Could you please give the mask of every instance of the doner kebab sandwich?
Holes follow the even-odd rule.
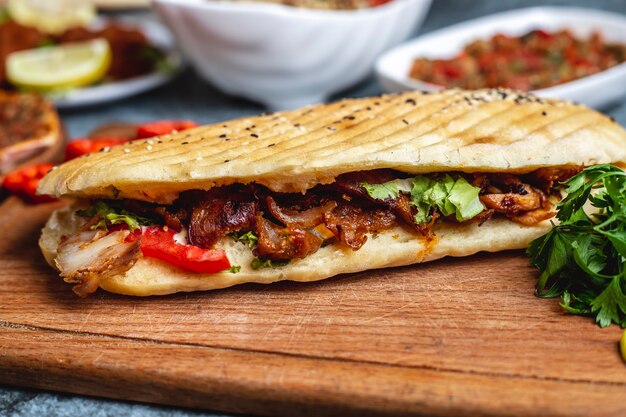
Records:
[[[39,193],[77,198],[75,204],[54,212],[44,229],[39,243],[46,258],[80,297],[90,294],[100,287],[111,292],[140,296],[222,288],[246,282],[269,283],[282,280],[314,281],[345,273],[424,262],[448,256],[465,256],[480,252],[523,248],[548,230],[563,188],[560,184],[588,165],[626,162],[626,131],[606,116],[580,105],[499,89],[473,91],[451,90],[433,94],[414,92],[379,97],[349,100],[292,111],[239,119],[121,145],[73,160],[51,171],[40,183]]]

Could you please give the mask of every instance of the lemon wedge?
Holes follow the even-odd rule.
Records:
[[[97,39],[89,41],[65,44],[54,46],[15,52],[9,55],[6,60],[6,74],[8,81],[14,85],[29,91],[48,92],[59,90],[65,90],[85,86],[101,80],[109,69],[111,62],[111,49],[108,42],[104,39]]]
[[[6,7],[7,11],[13,20],[25,26],[34,27],[45,33],[56,34],[60,34],[69,28],[81,26],[86,26],[94,21],[96,14],[95,7],[92,1],[82,0],[8,0]]]
[[[624,330],[624,331],[621,338],[620,343],[622,357],[626,362],[626,330]]]

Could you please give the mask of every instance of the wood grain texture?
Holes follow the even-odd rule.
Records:
[[[618,353],[619,328],[600,329],[588,318],[565,316],[555,300],[541,300],[532,296],[536,276],[522,252],[513,252],[439,261],[412,267],[367,272],[309,284],[248,285],[212,292],[137,299],[100,292],[87,299],[78,299],[45,263],[35,246],[39,230],[55,205],[28,207],[11,198],[0,209],[0,228],[8,231],[0,242],[0,380],[4,383],[133,400],[270,415],[352,415],[419,414],[435,416],[626,416],[626,369]]]

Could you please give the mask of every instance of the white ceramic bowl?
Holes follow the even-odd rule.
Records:
[[[161,18],[172,30],[185,54],[202,77],[228,93],[248,98],[263,103],[272,110],[292,108],[324,101],[330,94],[352,85],[367,76],[380,53],[404,40],[424,17],[432,0],[395,0],[377,7],[355,11],[333,11],[296,8],[277,4],[198,0],[154,0],[153,4]]]
[[[619,14],[588,9],[564,7],[535,7],[500,13],[469,21],[438,30],[419,37],[395,48],[381,56],[376,64],[376,73],[384,89],[389,92],[417,89],[435,91],[442,87],[409,78],[409,73],[413,60],[418,57],[437,58],[449,58],[458,54],[464,46],[474,40],[488,38],[497,33],[520,36],[534,29],[553,31],[568,27],[576,37],[587,38],[594,31],[601,33],[606,42],[626,44],[626,16]],[[626,62],[604,71],[573,81],[548,88],[535,90],[532,92],[543,97],[552,97],[575,101],[596,108],[602,108],[623,99],[626,94]]]

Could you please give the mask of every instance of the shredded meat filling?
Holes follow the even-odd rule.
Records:
[[[424,236],[432,237],[432,225],[430,222],[426,224],[416,224],[414,220],[414,216],[417,212],[416,208],[411,205],[411,201],[409,195],[401,194],[395,199],[390,199],[382,201],[371,198],[361,183],[375,184],[379,184],[397,179],[399,174],[389,169],[380,169],[371,171],[362,171],[340,175],[337,179],[334,185],[337,189],[353,197],[363,198],[376,205],[386,207],[392,211],[404,224],[412,228],[420,233]]]
[[[346,202],[338,202],[337,207],[330,211],[325,213],[324,220],[325,226],[334,234],[338,241],[356,251],[363,246],[367,240],[366,234],[378,232],[391,228],[396,225],[396,218],[394,214],[387,210],[381,209],[363,209],[350,204]]]
[[[577,174],[585,168],[582,166],[575,166],[567,168],[559,168],[549,167],[541,168],[527,175],[528,179],[545,192],[548,193],[552,190],[555,184],[566,180]]]
[[[529,226],[533,225],[550,218],[555,215],[552,204],[548,200],[546,194],[540,189],[533,187],[528,184],[522,182],[520,178],[511,174],[493,174],[489,176],[484,174],[479,174],[474,176],[473,184],[481,187],[480,201],[490,210],[503,214],[513,221]]]
[[[258,236],[257,246],[254,253],[258,256],[274,260],[287,260],[297,258],[303,258],[316,251],[321,247],[323,240],[308,231],[293,225],[285,227],[282,227],[266,219],[260,213],[257,218]]]
[[[223,188],[207,191],[201,195],[198,204],[192,208],[189,226],[189,238],[191,244],[204,248],[210,248],[220,239],[228,234],[242,230],[250,230],[255,226],[259,205],[253,194],[247,193],[243,190],[231,187]]]
[[[321,224],[341,243],[355,250],[359,249],[366,242],[368,233],[379,232],[393,227],[396,223],[396,216],[388,210],[383,208],[360,207],[342,197],[333,198],[329,197],[313,199],[308,199],[319,205],[299,211],[294,210],[293,206],[289,208],[283,207],[272,197],[268,195],[266,202],[269,211],[273,217],[286,225],[289,230],[301,228],[308,229],[313,228]],[[263,233],[263,228],[259,225],[259,233]],[[286,234],[285,229],[282,234]],[[263,252],[267,256],[267,251]]]
[[[282,207],[270,196],[266,196],[266,202],[268,209],[272,216],[286,225],[295,225],[306,228],[312,228],[322,223],[325,213],[334,209],[338,204],[334,201],[329,201],[323,205],[314,207],[300,211]]]
[[[362,183],[375,184],[379,184],[393,180],[398,178],[398,174],[389,169],[380,169],[376,170],[352,172],[352,173],[343,174],[337,177],[333,186],[334,187],[344,193],[351,195],[365,198],[374,201],[374,200],[370,198],[366,191],[361,185]]]
[[[406,175],[386,169],[341,174],[332,185],[318,187],[303,195],[277,194],[259,186],[229,186],[193,195],[189,221],[189,235],[192,244],[204,247],[210,247],[226,234],[239,231],[253,231],[259,238],[256,254],[271,259],[301,258],[317,250],[324,242],[312,229],[322,225],[342,244],[354,250],[361,248],[367,240],[368,234],[384,231],[400,224],[411,227],[430,240],[434,235],[433,226],[442,215],[435,209],[428,223],[416,224],[414,218],[416,211],[408,195],[401,193],[397,197],[382,201],[370,198],[362,183],[378,184],[400,178]],[[543,190],[530,185],[524,179],[535,179],[544,186],[547,181],[561,181],[576,173],[577,169],[568,169],[561,170],[547,170],[522,177],[506,173],[479,173],[469,177],[470,182],[481,189],[480,198],[486,210],[466,222],[481,224],[489,220],[494,214],[499,213],[514,221],[527,225],[532,225],[554,216],[553,207]],[[161,213],[157,210],[160,216],[177,228],[184,217],[165,210]],[[443,220],[456,222],[455,218],[448,216]]]
[[[56,264],[66,282],[76,284],[73,288],[74,292],[82,298],[96,291],[102,279],[108,277],[124,273],[132,267],[140,256],[139,241],[125,242],[129,231],[118,231],[108,234],[104,231],[85,230],[71,236],[62,238],[57,250]]]
[[[125,202],[123,207],[138,214],[158,219],[177,232],[187,227],[191,244],[209,249],[227,234],[253,232],[259,237],[254,255],[273,260],[303,258],[319,249],[326,241],[335,240],[340,244],[355,250],[360,249],[368,239],[368,235],[390,229],[399,225],[412,228],[428,239],[434,238],[434,225],[443,216],[434,208],[429,223],[415,224],[416,210],[409,195],[403,193],[383,201],[370,197],[362,183],[379,184],[407,176],[388,169],[341,174],[333,184],[319,186],[304,194],[278,194],[258,185],[230,185],[206,191],[192,191],[184,193],[172,206],[161,206],[145,203]],[[478,173],[464,176],[475,186],[480,188],[480,199],[485,207],[483,212],[465,222],[481,225],[497,214],[503,215],[516,222],[530,226],[554,216],[553,206],[546,196],[554,182],[565,180],[579,171],[578,167],[560,169],[547,168],[521,176],[505,173]],[[90,280],[72,277],[73,282],[87,282],[86,289],[93,286]],[[455,216],[446,216],[443,220],[457,223]]]

